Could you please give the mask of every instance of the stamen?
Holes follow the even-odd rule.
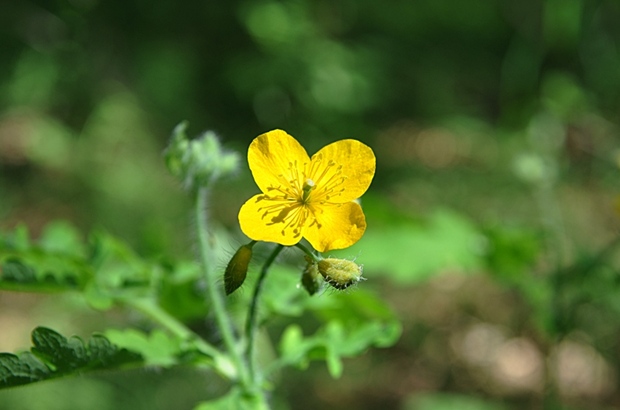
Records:
[[[311,200],[322,204],[331,201],[336,197],[342,195],[345,189],[343,188],[338,189],[341,184],[345,182],[346,176],[342,176],[342,165],[330,160],[325,164],[320,164],[324,161],[322,157],[316,157],[312,164],[311,171],[314,171],[310,175],[315,176],[314,181],[316,184],[316,191]]]
[[[294,196],[298,196],[295,194],[301,193],[302,187],[300,185],[300,181],[303,180],[303,176],[300,175],[299,167],[296,160],[293,162],[289,162],[289,178],[286,182],[290,188],[290,193]]]
[[[317,211],[315,207],[308,207],[307,210],[308,216],[312,215],[313,220],[312,221],[308,226],[309,227],[316,225],[318,229],[322,229],[322,224],[319,223],[317,218],[316,215],[316,211]],[[323,209],[318,208],[320,212],[323,213]]]
[[[287,229],[291,228],[295,239],[301,235],[301,227],[305,223],[307,213],[302,203],[295,198],[290,198],[276,197],[272,198],[265,195],[258,197],[257,202],[264,201],[268,204],[257,209],[261,214],[261,219],[268,218],[267,225],[283,224],[281,234],[285,237]]]

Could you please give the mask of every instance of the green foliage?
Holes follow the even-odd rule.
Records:
[[[386,364],[393,372],[367,386],[351,386],[346,371],[342,382],[358,401],[330,400],[330,392],[315,380],[305,381],[291,401],[317,396],[316,408],[371,406],[382,398],[397,401],[413,390],[437,391],[413,405],[415,409],[494,408],[493,402],[517,400],[515,407],[560,408],[567,397],[574,407],[603,408],[617,404],[619,392],[593,391],[582,400],[553,365],[560,341],[576,337],[603,355],[612,381],[619,372],[620,302],[617,252],[598,252],[618,231],[618,215],[613,203],[618,194],[618,124],[620,77],[620,8],[615,0],[534,2],[433,0],[395,2],[388,7],[377,1],[273,1],[154,3],[152,7],[130,0],[122,3],[94,1],[7,3],[1,14],[6,20],[0,33],[0,217],[5,228],[21,220],[38,232],[42,222],[59,216],[106,229],[86,236],[64,223],[49,224],[33,241],[24,226],[0,235],[0,291],[49,292],[31,310],[21,305],[22,295],[1,294],[1,326],[7,335],[37,317],[37,309],[62,292],[85,299],[106,320],[128,320],[114,337],[137,348],[151,364],[167,366],[189,362],[226,363],[217,350],[194,346],[196,335],[161,323],[178,323],[211,341],[221,341],[204,290],[210,285],[195,262],[182,260],[194,255],[195,244],[186,233],[186,203],[174,193],[179,183],[164,173],[160,155],[171,125],[186,117],[199,129],[213,128],[238,148],[246,147],[252,137],[271,128],[283,128],[306,140],[310,150],[340,138],[361,138],[376,150],[378,169],[371,195],[363,200],[369,226],[362,242],[336,254],[363,263],[365,281],[343,294],[306,282],[314,297],[297,291],[301,269],[274,267],[268,276],[258,311],[274,345],[282,349],[284,365],[305,366],[311,359],[328,360],[332,374],[339,374],[339,359],[369,346],[383,345],[380,328],[393,341],[397,332],[392,313],[380,314],[386,306],[364,291],[378,285],[410,329],[424,328],[420,343],[405,332],[402,344]],[[475,369],[450,354],[471,320],[502,328],[506,337],[526,339],[541,357],[545,379],[534,389],[510,393],[489,386],[500,377],[487,371],[498,363]],[[210,208],[226,228],[236,227],[236,211],[250,182],[247,171],[238,182],[217,187]],[[257,269],[250,265],[247,282],[227,301],[241,326]],[[214,139],[186,139],[181,125],[172,139],[180,145],[195,143],[188,157],[216,164],[220,158],[201,155]],[[76,382],[83,399],[74,408],[87,408],[91,388]],[[192,168],[168,156],[168,164],[178,176]],[[244,399],[237,390],[217,403],[224,408]],[[458,273],[450,289],[444,288],[441,273]],[[36,370],[38,358],[29,352],[22,364]],[[117,408],[112,392],[104,400],[97,408]],[[218,255],[209,260],[210,266],[223,268],[228,260]],[[223,234],[221,243],[235,247],[240,242]],[[59,399],[50,408],[71,408]],[[580,377],[578,387],[589,373],[572,369]],[[222,371],[225,380],[234,380],[235,373]],[[439,390],[463,393],[446,398]],[[119,307],[141,312],[125,316]],[[484,403],[466,393],[490,397]],[[265,347],[261,362],[272,360]]]
[[[159,290],[168,277],[172,286],[196,279],[195,268],[188,264],[180,264],[176,273],[177,266],[155,263],[142,259],[125,243],[102,231],[94,232],[86,242],[82,242],[74,227],[64,222],[52,222],[43,231],[37,242],[30,241],[26,228],[20,227],[13,232],[6,234],[0,233],[0,289],[23,291],[80,291],[90,305],[98,309],[108,309],[115,304],[117,300],[151,295]]]
[[[281,356],[268,366],[268,373],[275,371],[284,366],[306,368],[311,360],[325,360],[331,375],[336,378],[342,375],[342,358],[356,356],[372,346],[387,347],[396,342],[401,335],[401,324],[387,304],[370,292],[358,287],[348,291],[338,292],[326,288],[312,297],[300,286],[302,269],[296,270],[281,266],[273,266],[270,272],[262,303],[262,321],[269,322],[285,317],[297,320],[288,325],[280,337],[279,347]],[[311,315],[313,321],[318,324],[310,334],[305,334],[301,326],[297,323],[298,319],[308,319],[307,314]]]
[[[401,410],[505,410],[507,406],[493,402],[470,396],[454,394],[423,394],[410,397]]]
[[[507,281],[512,281],[519,280],[522,276],[523,272],[533,267],[542,249],[542,245],[540,234],[534,231],[523,229],[500,226],[486,228],[485,233],[487,242],[486,262],[492,275],[497,275]]]
[[[25,227],[17,227],[14,232],[0,236],[0,289],[24,290],[29,289],[41,291],[68,290],[79,288],[85,284],[91,274],[86,261],[86,256],[78,235],[74,228],[63,222],[51,223],[44,231],[38,243],[32,245]]]
[[[0,288],[25,291],[84,290],[87,300],[95,306],[102,308],[111,306],[110,298],[117,291],[148,287],[152,266],[140,259],[123,243],[103,232],[94,233],[87,244],[81,242],[75,228],[62,221],[47,226],[36,243],[31,243],[24,228],[17,228],[14,232],[0,237],[0,262],[2,266],[2,274],[0,278]]]
[[[189,140],[186,135],[187,121],[177,125],[173,131],[170,143],[165,152],[165,158],[167,166],[172,175],[178,178],[186,189],[191,189],[195,190],[201,186],[205,186],[218,177],[233,173],[238,169],[239,155],[235,152],[226,152],[222,147],[215,133],[210,130],[194,140]]]
[[[406,218],[401,218],[396,221],[384,222],[383,226],[376,226],[365,234],[364,240],[345,250],[332,253],[339,255],[362,255],[364,268],[376,274],[382,274],[399,284],[414,284],[428,279],[439,272],[454,269],[464,272],[476,270],[484,264],[483,251],[484,237],[471,221],[464,217],[448,210],[437,210],[424,220],[416,222]]]
[[[94,232],[85,243],[74,228],[65,223],[54,223],[47,226],[37,241],[30,241],[26,229],[20,228],[1,237],[0,258],[2,265],[1,288],[22,291],[78,291],[93,308],[108,309],[116,305],[126,305],[134,308],[163,325],[166,331],[156,328],[147,333],[134,328],[124,330],[108,329],[101,335],[93,336],[86,346],[77,338],[68,339],[43,327],[33,331],[33,350],[19,356],[3,354],[4,386],[24,384],[92,369],[112,368],[131,363],[162,367],[189,364],[213,369],[224,377],[235,379],[237,371],[229,358],[194,335],[177,320],[203,318],[210,308],[198,286],[202,279],[198,267],[192,262],[171,262],[153,263],[140,258],[123,242],[103,232]],[[383,347],[393,344],[401,334],[400,324],[386,304],[369,292],[359,289],[338,293],[325,289],[311,298],[300,286],[301,271],[280,265],[272,268],[260,302],[261,324],[284,318],[288,323],[282,334],[278,336],[281,356],[268,362],[264,376],[269,377],[283,366],[305,368],[311,360],[325,360],[332,377],[340,377],[343,371],[342,358],[355,356],[372,346]],[[245,403],[246,408],[256,408],[256,398],[233,387],[229,394],[214,402],[203,403],[200,408],[230,408],[231,403]],[[249,303],[250,292],[242,292],[241,297],[233,298],[232,304],[245,311]],[[312,332],[305,332],[296,321],[310,319],[318,324]],[[257,278],[251,274],[248,286],[252,286]]]
[[[252,396],[246,395],[238,388],[232,388],[227,394],[218,399],[198,404],[193,410],[268,410],[268,407],[256,400]]]
[[[176,358],[181,353],[179,341],[159,330],[155,330],[149,335],[135,329],[130,329],[122,331],[111,329],[106,332],[106,336],[116,344],[135,351],[139,351],[144,358],[147,365],[162,366],[171,366],[177,362]]]
[[[42,327],[38,327],[32,331],[32,340],[33,346],[30,352],[25,352],[18,355],[7,353],[0,353],[0,388],[11,387],[87,371],[118,368],[130,365],[142,364],[143,360],[140,355],[115,345],[107,338],[101,335],[93,335],[87,344],[75,336],[68,339],[55,331]]]

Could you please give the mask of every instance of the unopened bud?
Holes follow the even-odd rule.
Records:
[[[173,175],[182,180],[184,186],[188,189],[195,189],[202,186],[206,186],[212,179],[229,174],[234,173],[238,167],[239,157],[237,153],[224,150],[214,132],[208,131],[194,140],[189,140],[185,133],[187,122],[183,122],[175,127],[168,147],[165,152],[165,157],[168,168]]]
[[[318,262],[318,270],[325,280],[328,283],[333,287],[340,290],[345,289],[358,282],[362,279],[362,267],[354,262],[345,259],[327,258]]]
[[[301,283],[304,288],[310,295],[314,295],[319,289],[320,285],[320,277],[317,263],[310,258],[306,257],[308,263],[302,274]]]
[[[252,250],[253,242],[242,246],[238,249],[231,259],[226,268],[224,276],[224,282],[226,295],[229,295],[242,285],[246,278],[249,264],[252,256]]]

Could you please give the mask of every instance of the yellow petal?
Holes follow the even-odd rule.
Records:
[[[244,203],[239,212],[238,217],[241,229],[245,235],[254,240],[259,241],[273,242],[288,246],[298,243],[301,239],[301,226],[305,220],[304,209],[297,204],[293,204],[287,201],[270,200],[266,198],[266,195],[260,194],[254,196]]]
[[[302,172],[304,168],[304,164],[309,164],[310,160],[307,153],[297,140],[282,130],[273,130],[259,136],[252,141],[248,151],[248,162],[254,179],[261,191],[268,193],[268,188],[273,187],[290,186],[292,181],[297,181],[298,184],[303,182],[303,177]]]
[[[343,203],[351,201],[360,197],[368,188],[374,176],[376,167],[376,158],[371,148],[356,140],[348,139],[335,142],[326,146],[313,155],[311,159],[315,171],[311,177],[317,185],[317,189],[321,189],[321,182],[317,180],[322,173],[326,170],[324,180],[331,178],[336,179],[344,177],[344,181],[334,189],[341,194],[331,196],[329,202]],[[335,165],[329,166],[331,160]],[[339,171],[341,175],[336,175]]]
[[[359,240],[362,236],[366,228],[366,224],[365,217],[361,208],[356,202],[349,202],[342,204],[323,204],[315,208],[314,216],[317,223],[310,224],[310,217],[304,230],[303,235],[318,252],[326,252],[330,250],[347,248]]]

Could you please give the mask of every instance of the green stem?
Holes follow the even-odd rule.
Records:
[[[235,339],[232,322],[226,312],[223,293],[220,288],[216,286],[215,272],[211,268],[212,259],[211,252],[211,248],[208,237],[208,219],[206,210],[208,197],[208,188],[202,187],[197,191],[195,209],[201,260],[209,298],[211,302],[216,321],[222,336],[224,344],[234,365],[237,369],[240,383],[247,389],[252,389],[252,379],[248,379],[248,369],[239,350]]]
[[[235,371],[232,371],[233,367],[228,358],[212,345],[197,335],[174,317],[154,303],[152,299],[146,298],[124,298],[120,301],[126,305],[135,309],[163,327],[172,334],[185,341],[191,343],[203,353],[207,354],[213,358],[216,370],[222,375],[230,379],[235,377]]]
[[[278,245],[270,255],[263,266],[255,286],[248,314],[246,325],[247,348],[246,355],[249,366],[250,376],[252,380],[256,381],[256,371],[254,349],[256,335],[258,327],[257,312],[257,307],[263,283],[266,277],[268,270],[284,247],[283,245]]]
[[[309,249],[307,247],[300,243],[297,243],[295,246],[301,250],[307,255],[315,262],[319,262],[320,260],[320,258]]]
[[[199,344],[202,351],[210,355],[214,356],[222,354],[216,348],[204,340],[200,338],[183,324],[164,310],[147,298],[128,298],[123,300],[123,303],[139,311],[168,330],[169,332],[183,340],[191,340]]]

